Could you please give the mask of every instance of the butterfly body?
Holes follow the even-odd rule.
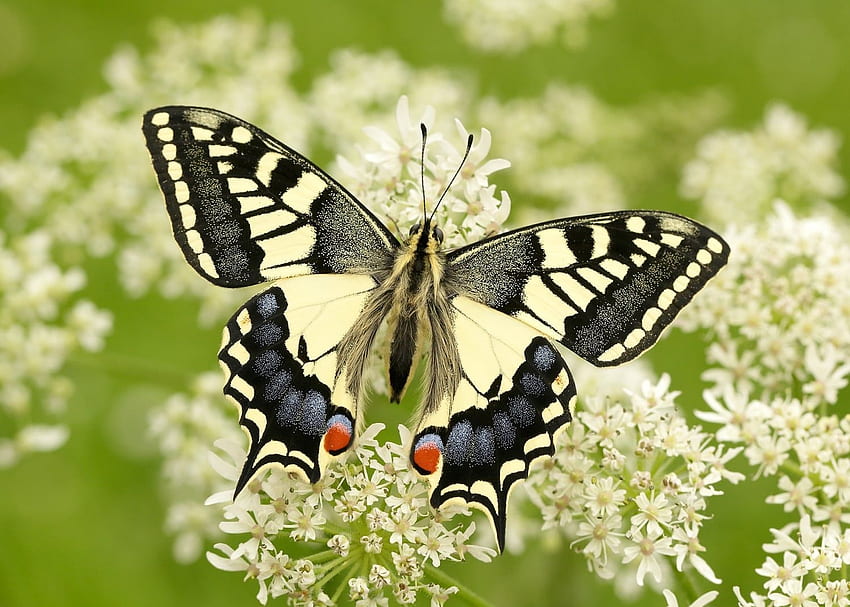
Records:
[[[362,413],[364,374],[381,326],[386,325],[389,400],[400,401],[420,360],[424,361],[423,388],[410,447],[410,466],[430,482],[430,505],[466,504],[483,510],[492,522],[500,549],[504,545],[507,504],[511,491],[537,461],[553,455],[556,435],[570,422],[577,392],[556,341],[598,367],[631,360],[652,345],[678,312],[727,261],[728,247],[716,233],[682,216],[658,211],[622,211],[555,220],[511,231],[453,250],[442,250],[443,232],[426,215],[401,241],[349,192],[313,163],[251,124],[218,110],[168,105],[146,113],[142,127],[178,243],[189,264],[207,280],[227,288],[271,282],[270,286],[247,301],[226,324],[219,356],[226,378],[224,393],[237,404],[250,445],[236,494],[266,466],[279,466],[317,483],[329,464],[352,448]]]

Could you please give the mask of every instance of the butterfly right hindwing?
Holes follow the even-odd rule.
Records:
[[[524,323],[463,296],[453,298],[449,322],[453,324],[462,373],[456,390],[431,411],[426,410],[413,439],[410,458],[417,471],[427,476],[432,486],[431,503],[434,509],[451,502],[465,503],[484,511],[493,526],[500,550],[504,548],[507,503],[512,487],[527,477],[532,466],[539,459],[554,455],[554,436],[570,422],[576,391],[570,372],[554,345],[545,337]]]
[[[317,483],[331,459],[346,450],[353,441],[358,419],[358,394],[352,393],[348,379],[351,374],[363,373],[355,361],[342,361],[339,356],[340,343],[358,319],[375,285],[371,277],[360,275],[317,275],[289,278],[253,297],[227,322],[219,355],[227,380],[223,391],[240,409],[240,423],[246,430],[250,440],[248,455],[236,487],[236,494],[265,466],[276,465],[297,473],[306,481]],[[368,333],[378,327],[364,327]]]

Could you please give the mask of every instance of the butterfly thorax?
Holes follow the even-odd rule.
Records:
[[[444,298],[442,281],[444,273],[445,257],[440,248],[443,239],[441,230],[430,226],[428,221],[416,225],[411,229],[409,239],[398,248],[391,275],[386,284],[392,291],[391,303],[387,318],[389,337],[388,369],[391,402],[400,401],[411,379],[416,363],[422,354],[420,347],[430,341],[435,310],[439,307],[438,301]]]

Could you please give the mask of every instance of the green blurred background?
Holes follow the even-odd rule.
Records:
[[[90,266],[89,298],[115,312],[115,330],[106,347],[111,367],[81,358],[68,372],[78,386],[70,408],[71,441],[57,453],[31,456],[10,470],[0,470],[0,607],[71,605],[252,605],[257,586],[242,583],[238,575],[216,571],[203,561],[185,567],[173,563],[170,540],[162,531],[164,513],[154,450],[145,437],[147,410],[198,372],[208,370],[218,342],[218,329],[197,330],[196,309],[188,302],[165,302],[154,296],[129,301],[119,290],[110,265]],[[608,104],[630,104],[664,95],[718,89],[730,100],[728,127],[752,128],[770,101],[782,100],[809,119],[811,125],[850,133],[850,4],[846,0],[658,1],[619,0],[613,16],[591,22],[588,44],[582,49],[534,48],[514,56],[486,55],[467,49],[454,28],[444,23],[438,3],[323,0],[310,3],[260,2],[249,5],[266,18],[290,23],[302,64],[295,81],[305,84],[328,67],[329,53],[344,46],[374,51],[390,47],[413,66],[454,66],[476,75],[481,91],[505,97],[538,93],[552,80],[585,85]],[[0,3],[0,147],[15,153],[22,151],[28,130],[45,114],[59,115],[106,88],[100,75],[103,62],[119,44],[129,43],[144,51],[151,46],[150,26],[158,17],[188,24],[234,10],[233,4],[219,0],[168,2],[153,0],[111,4],[89,0],[58,2],[30,0]],[[569,552],[526,552],[520,557],[505,555],[492,564],[468,563],[448,570],[497,605],[594,605],[618,603],[611,587],[599,581]],[[727,495],[710,503],[715,516],[705,527],[706,556],[725,583],[719,605],[732,604],[731,585],[754,590],[768,527],[784,523],[778,508],[764,509],[763,500],[774,484],[763,482],[728,488]],[[687,338],[673,334],[649,355],[657,370],[701,368],[699,351],[682,355]],[[698,403],[699,377],[686,372],[674,373],[674,388],[686,392],[680,403],[686,410]],[[688,209],[674,198],[675,180],[662,189],[671,199],[639,201],[635,206]],[[149,361],[171,371],[165,380],[152,380],[158,369],[120,364],[125,359]],[[660,596],[647,594],[639,605],[662,605]],[[841,173],[849,175],[847,148],[842,149]],[[385,417],[406,417],[392,410]],[[128,436],[138,442],[127,449]]]

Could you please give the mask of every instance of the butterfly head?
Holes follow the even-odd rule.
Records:
[[[427,214],[425,187],[425,153],[427,138],[427,128],[424,123],[420,123],[422,136],[421,159],[421,184],[423,211],[423,220],[413,225],[410,230],[407,242],[408,246],[416,243],[416,249],[421,251],[436,252],[442,245],[444,238],[444,231],[438,226],[432,226],[432,222],[437,210],[460,172],[469,155],[473,141],[473,134],[469,134],[465,153],[457,169],[444,190],[431,213]]]
[[[444,238],[444,231],[438,226],[432,226],[430,216],[422,222],[418,222],[410,228],[407,244],[419,250],[431,252],[438,250],[442,245]]]

